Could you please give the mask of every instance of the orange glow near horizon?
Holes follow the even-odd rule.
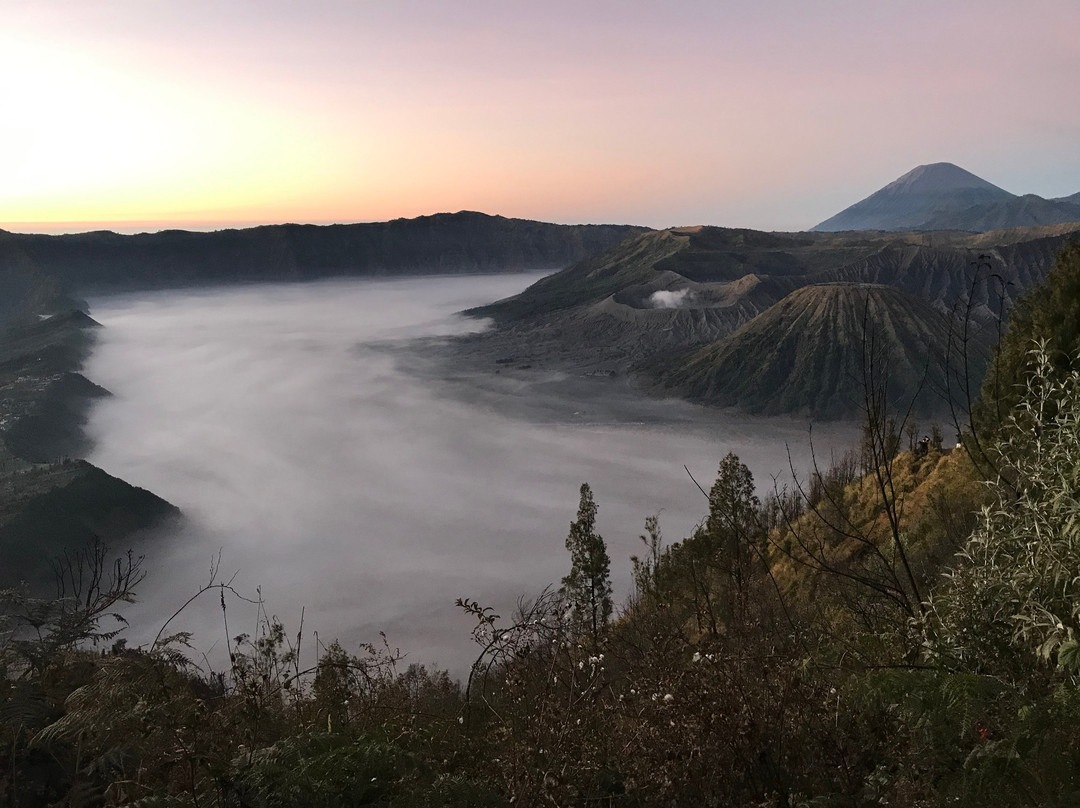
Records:
[[[566,103],[540,94],[531,125],[508,139],[504,128],[523,122],[504,121],[502,129],[489,121],[503,112],[494,108],[478,123],[468,109],[432,103],[403,103],[389,115],[381,104],[367,117],[347,108],[331,118],[318,109],[299,116],[228,89],[209,95],[204,88],[131,77],[118,68],[70,55],[66,50],[8,41],[0,43],[3,107],[20,111],[0,132],[2,153],[17,156],[0,200],[0,227],[19,230],[163,224],[304,221],[368,221],[464,209],[557,219],[570,194],[585,217],[611,195],[628,195],[680,170],[660,151],[650,165],[634,161],[627,143],[604,143],[607,133],[586,120],[592,101],[575,102],[570,121],[544,123],[543,117],[566,114]],[[629,141],[654,136],[645,125]]]
[[[991,2],[960,2],[944,10],[928,0],[858,8],[830,0],[810,9],[792,0],[731,7],[688,0],[662,17],[639,0],[583,6],[558,0],[539,8],[481,0],[467,7],[419,0],[407,6],[328,1],[302,13],[284,6],[220,8],[218,4],[116,2],[108,4],[24,4],[10,8],[0,38],[0,228],[27,231],[306,222],[371,221],[466,209],[553,222],[628,222],[658,226],[704,223],[791,229],[810,226],[921,162],[951,160],[1014,192],[1063,195],[1080,190],[1080,110],[1062,101],[1080,80],[1080,59],[1072,35],[1080,26],[1080,8],[1067,0],[1032,0],[1037,9],[1013,10]],[[981,124],[988,98],[1012,98],[1010,115]],[[974,41],[994,59],[973,59],[955,42]]]
[[[162,220],[228,217],[249,209],[255,219],[262,216],[259,201],[279,195],[301,176],[309,184],[304,193],[318,192],[333,177],[332,155],[311,152],[314,135],[279,113],[197,93],[193,88],[167,85],[133,77],[55,49],[0,41],[0,98],[5,109],[18,110],[0,129],[0,150],[12,156],[0,202],[0,222],[117,221],[151,218]]]

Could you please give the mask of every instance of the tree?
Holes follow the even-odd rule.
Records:
[[[761,506],[757,496],[752,473],[736,454],[729,452],[720,463],[716,479],[709,493],[709,513],[705,527],[712,537],[723,540],[719,550],[734,563],[737,558],[746,553],[745,541],[757,531],[758,513]]]
[[[1027,391],[1029,383],[1037,372],[1051,372],[1058,380],[1077,368],[1077,358],[1080,353],[1080,244],[1072,244],[1065,247],[1058,256],[1044,283],[1030,290],[1018,303],[1011,313],[1009,327],[1001,340],[982,387],[982,399],[972,417],[973,424],[993,432],[1006,421]],[[1035,344],[1043,344],[1050,361],[1048,367],[1042,367],[1036,361]]]
[[[756,495],[753,475],[734,453],[729,452],[720,463],[716,479],[709,493],[709,513],[704,527],[712,555],[730,584],[725,599],[724,620],[730,620],[734,615],[736,603],[740,602],[751,564],[751,547],[762,539],[759,523],[760,501]]]
[[[562,591],[571,609],[575,624],[581,629],[588,632],[594,645],[598,643],[600,634],[610,619],[612,612],[612,590],[610,582],[610,561],[603,538],[595,532],[595,522],[597,509],[590,486],[584,482],[580,489],[580,500],[576,520],[571,523],[565,545],[571,556],[571,571],[562,581]]]
[[[96,536],[84,548],[64,555],[52,563],[57,591],[54,598],[36,597],[25,587],[0,591],[0,672],[12,668],[23,671],[30,679],[42,679],[49,667],[61,661],[63,653],[91,643],[95,646],[112,642],[126,625],[126,620],[116,612],[122,604],[135,602],[135,588],[145,577],[141,556],[137,557],[130,551],[124,556],[110,560],[110,549]],[[108,618],[113,622],[112,628],[100,625]]]
[[[654,514],[645,518],[645,526],[646,534],[641,535],[640,539],[647,549],[647,556],[643,559],[635,555],[631,559],[636,592],[639,597],[657,594],[661,564],[666,555],[662,549],[663,539],[659,523],[659,514]]]

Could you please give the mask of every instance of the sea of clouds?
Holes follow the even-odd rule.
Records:
[[[687,475],[684,464],[707,486],[723,454],[732,449],[752,468],[764,490],[787,468],[789,443],[798,463],[807,464],[806,424],[709,413],[677,402],[642,403],[651,412],[682,413],[670,423],[577,421],[575,401],[563,402],[549,419],[515,415],[530,389],[520,383],[481,400],[470,400],[468,379],[449,384],[409,370],[417,339],[447,337],[485,327],[455,312],[518,292],[537,274],[318,282],[158,292],[92,300],[92,313],[105,327],[84,373],[115,394],[94,408],[88,428],[96,446],[90,461],[177,504],[188,518],[184,526],[142,544],[150,574],[130,615],[132,642],[145,642],[202,583],[219,554],[221,574],[251,598],[257,591],[294,634],[303,611],[309,652],[312,633],[350,643],[379,640],[380,630],[413,661],[441,663],[461,675],[474,654],[468,637],[472,622],[452,606],[458,596],[474,597],[508,617],[517,599],[558,581],[569,566],[564,544],[582,481],[592,484],[599,507],[598,528],[609,544],[617,596],[626,597],[630,587],[628,557],[639,550],[644,517],[658,512],[668,540],[685,537],[705,512],[706,501]],[[170,628],[194,631],[196,647],[219,661],[226,637],[219,601],[214,595],[190,606]],[[254,632],[258,610],[234,598],[227,609],[229,634]],[[819,452],[847,441],[850,429],[814,430]]]

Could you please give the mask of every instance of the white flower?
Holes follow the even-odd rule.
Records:
[[[692,662],[694,663],[698,663],[702,659],[702,655],[698,652],[693,653]]]
[[[584,662],[583,661],[579,661],[578,666],[579,670],[582,670],[584,666]]]
[[[672,703],[674,700],[674,696],[669,693],[665,695],[663,699],[665,703]]]

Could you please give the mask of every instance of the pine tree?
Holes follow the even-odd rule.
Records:
[[[595,532],[595,522],[597,509],[590,486],[586,483],[580,487],[580,500],[576,520],[571,523],[566,545],[571,557],[571,571],[562,581],[562,591],[572,611],[572,617],[577,628],[590,636],[594,646],[598,643],[600,635],[610,619],[612,612],[612,590],[610,582],[610,561],[603,538]]]
[[[745,605],[742,595],[750,572],[752,546],[762,541],[759,516],[761,504],[756,494],[752,472],[730,451],[720,463],[716,479],[709,493],[709,514],[697,540],[707,557],[707,566],[719,572],[723,583],[720,591],[715,593],[702,591],[709,603],[710,629],[716,633],[716,616],[712,614],[712,595],[718,596],[719,620],[725,623],[734,619],[737,604]]]

